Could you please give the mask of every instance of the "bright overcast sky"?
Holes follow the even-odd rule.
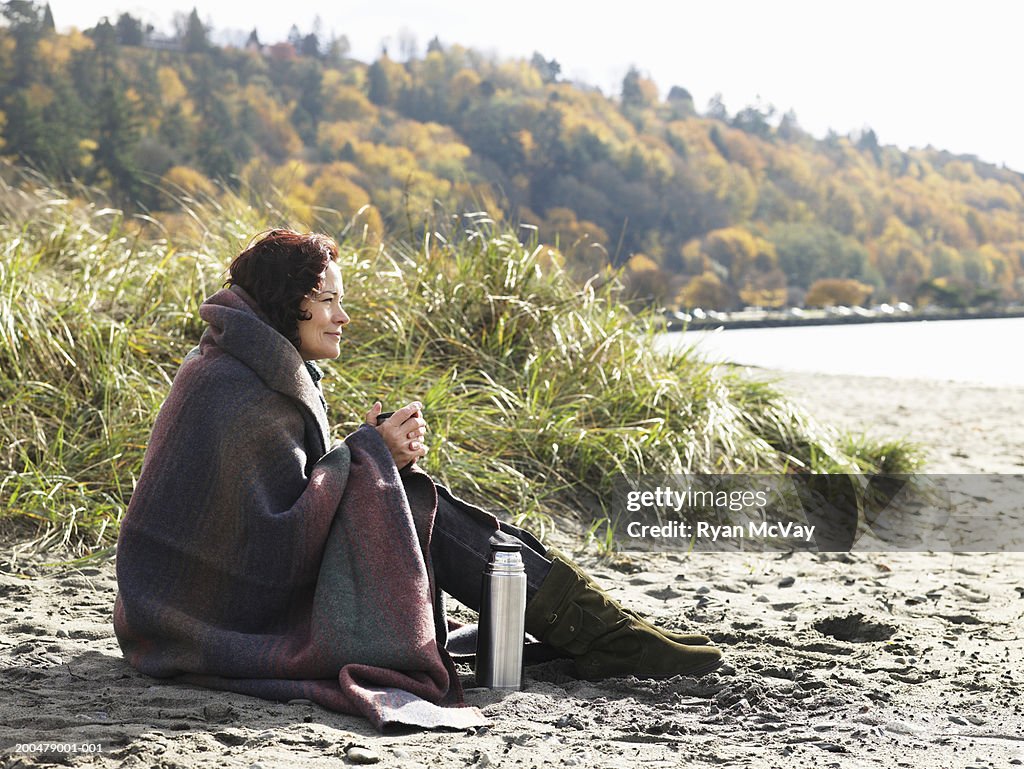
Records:
[[[802,126],[819,138],[831,128],[843,134],[869,125],[884,143],[906,148],[930,145],[1024,171],[1024,103],[1017,92],[1022,60],[1020,35],[1024,25],[1024,5],[1010,0],[862,0],[853,3],[836,0],[735,0],[693,1],[518,0],[514,2],[381,0],[276,0],[49,0],[58,29],[91,27],[99,18],[127,11],[169,32],[174,10],[190,11],[193,5],[216,32],[257,29],[263,43],[283,40],[292,24],[307,34],[319,15],[323,35],[346,35],[356,59],[371,60],[389,40],[391,56],[397,57],[399,32],[412,32],[422,51],[432,37],[505,56],[529,57],[535,50],[561,63],[563,77],[585,81],[614,94],[631,64],[654,79],[664,95],[673,84],[688,88],[701,112],[717,91],[731,113],[757,102],[795,111]]]

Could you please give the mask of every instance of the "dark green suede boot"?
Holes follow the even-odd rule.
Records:
[[[637,621],[672,641],[679,644],[688,645],[706,645],[711,643],[711,639],[707,635],[681,633],[656,626],[635,610],[625,608],[609,597],[608,600],[612,601],[623,611],[631,616]],[[557,558],[576,571],[581,578],[593,584],[593,580],[576,564],[557,548],[549,547],[546,552],[549,559]]]
[[[526,631],[544,642],[573,656],[577,671],[581,677],[591,680],[627,675],[656,678],[677,675],[701,675],[722,665],[720,650],[708,645],[687,645],[674,642],[615,602],[579,568],[556,552],[548,552],[553,561],[552,568],[526,609]]]

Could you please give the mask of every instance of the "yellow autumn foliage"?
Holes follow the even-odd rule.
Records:
[[[860,306],[864,304],[873,291],[872,287],[852,279],[821,279],[810,285],[804,300],[804,304],[809,307],[848,306]]]
[[[184,111],[191,112],[191,104],[188,98],[188,93],[176,70],[168,66],[162,66],[157,71],[157,79],[160,89],[161,101],[165,106],[174,105],[180,105]]]
[[[182,166],[174,166],[165,173],[161,179],[160,186],[176,199],[184,195],[195,198],[215,198],[217,190],[216,186],[200,172],[190,167]]]

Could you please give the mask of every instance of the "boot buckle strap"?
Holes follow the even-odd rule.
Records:
[[[588,648],[595,638],[603,632],[603,624],[594,617],[588,617],[586,612],[576,604],[570,604],[558,618],[558,622],[550,625],[549,630],[544,639],[548,643],[575,655],[581,654]]]

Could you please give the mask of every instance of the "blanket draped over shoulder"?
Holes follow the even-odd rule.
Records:
[[[119,534],[114,629],[128,663],[147,675],[278,700],[309,699],[336,711],[364,716],[380,729],[393,723],[425,727],[467,728],[488,723],[477,709],[464,706],[457,672],[443,645],[444,619],[433,580],[428,548],[437,501],[435,484],[423,473],[399,473],[378,431],[365,425],[332,448],[320,395],[295,348],[268,325],[244,290],[234,287],[217,292],[199,310],[208,325],[198,348],[186,357],[157,419],[141,473]]]

